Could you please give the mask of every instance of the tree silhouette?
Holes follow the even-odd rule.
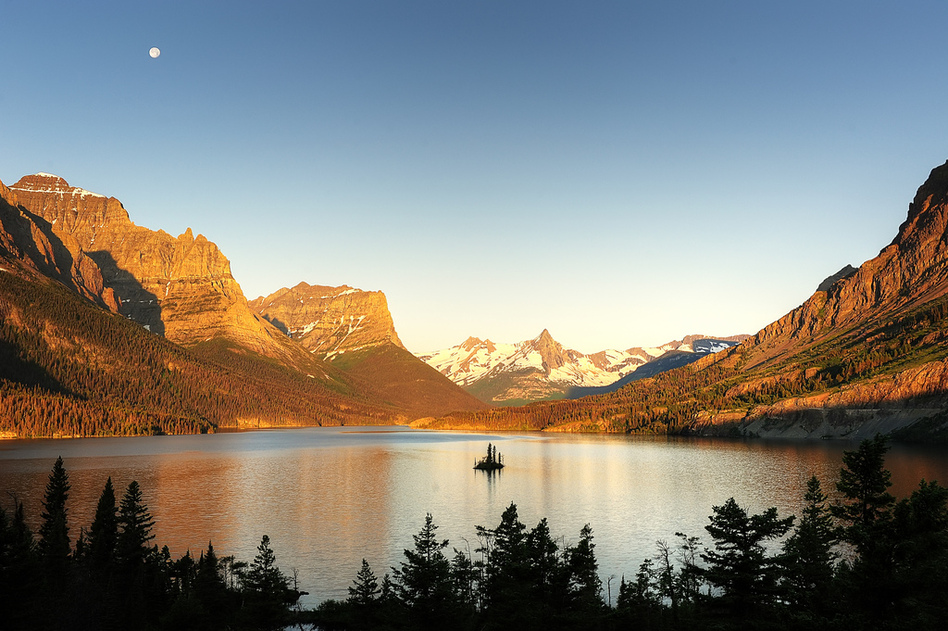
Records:
[[[137,481],[133,480],[129,484],[124,495],[119,508],[117,521],[119,528],[116,541],[116,559],[127,569],[133,569],[142,564],[149,549],[148,544],[155,537],[152,533],[154,522],[144,502],[141,490]]]
[[[361,567],[353,582],[354,584],[348,588],[349,598],[349,602],[358,606],[369,606],[374,604],[377,600],[381,591],[379,585],[378,580],[367,561],[363,557]]]
[[[39,550],[51,572],[58,572],[65,573],[70,552],[66,503],[70,488],[68,477],[62,458],[58,457],[55,463],[47,484],[43,504],[42,523],[39,530]]]
[[[89,562],[95,571],[102,572],[113,563],[118,536],[118,520],[116,500],[111,478],[109,476],[98,501],[93,521],[89,529],[87,551]]]
[[[837,540],[835,527],[827,505],[827,496],[823,493],[818,479],[813,475],[808,482],[804,498],[805,504],[800,522],[793,534],[784,542],[783,550],[786,557],[788,598],[798,608],[809,611],[818,610],[822,616],[832,605],[831,587],[835,571],[834,566],[839,554],[833,551]]]
[[[295,601],[290,592],[287,578],[277,566],[275,554],[271,548],[268,535],[263,535],[255,557],[248,570],[244,579],[245,595],[245,603],[240,619],[245,625],[255,629],[279,629],[286,625],[288,614],[288,605]]]
[[[768,556],[763,543],[781,537],[789,531],[794,520],[793,516],[779,520],[776,508],[767,509],[764,513],[749,516],[731,497],[721,506],[715,506],[706,529],[713,539],[715,548],[700,555],[707,565],[701,573],[708,582],[722,591],[721,602],[740,618],[745,618],[756,610],[774,603],[780,574],[780,560]]]
[[[433,522],[432,514],[427,513],[423,527],[418,535],[413,535],[414,549],[404,549],[405,560],[395,572],[395,580],[400,598],[408,606],[410,618],[417,627],[423,629],[442,629],[448,625],[454,611],[454,596],[452,588],[451,566],[443,551],[448,545],[448,540],[438,540],[436,534],[438,527]]]

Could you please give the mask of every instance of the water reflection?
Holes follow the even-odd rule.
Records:
[[[502,435],[318,428],[199,436],[0,442],[0,501],[9,506],[8,490],[24,500],[32,527],[38,527],[43,490],[55,457],[62,454],[73,487],[68,504],[72,539],[89,524],[106,477],[111,475],[119,496],[132,479],[138,480],[156,522],[156,542],[168,545],[174,556],[205,549],[210,539],[219,553],[250,561],[263,534],[269,534],[279,565],[288,573],[298,569],[301,588],[311,593],[307,606],[329,597],[343,597],[364,557],[380,576],[398,564],[428,512],[433,514],[439,535],[466,552],[476,546],[474,525],[496,526],[504,509],[513,501],[528,528],[547,516],[553,535],[562,543],[576,542],[583,524],[592,524],[602,577],[632,575],[643,558],[654,556],[656,540],[672,540],[676,531],[702,536],[712,507],[732,497],[754,513],[776,505],[782,515],[800,512],[806,480],[815,473],[830,492],[840,468],[842,451],[855,446],[834,442],[800,443],[599,436]],[[908,495],[922,477],[948,482],[948,458],[943,451],[895,446],[887,459],[896,496]],[[499,445],[507,467],[497,472],[473,471],[470,464],[482,455],[488,441]]]

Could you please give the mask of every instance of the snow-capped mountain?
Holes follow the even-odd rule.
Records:
[[[735,343],[724,340],[692,336],[657,347],[633,348],[626,350],[606,350],[590,355],[563,348],[545,329],[537,338],[517,343],[498,343],[473,337],[454,347],[422,355],[421,359],[485,402],[504,405],[561,397],[574,388],[601,388],[614,383],[632,373],[641,366],[670,352],[699,353],[715,352]]]

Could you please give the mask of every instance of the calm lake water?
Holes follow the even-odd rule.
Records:
[[[452,548],[476,550],[475,525],[496,526],[504,509],[513,501],[528,529],[547,516],[553,536],[574,544],[584,523],[592,525],[604,591],[611,576],[614,600],[621,575],[632,576],[644,558],[654,556],[656,540],[674,541],[676,530],[708,540],[704,529],[712,508],[732,497],[753,513],[775,505],[782,514],[799,514],[806,480],[815,473],[829,494],[838,475],[842,452],[856,445],[837,442],[802,443],[584,435],[496,434],[414,431],[403,428],[353,428],[349,427],[259,431],[210,435],[96,439],[0,441],[0,503],[9,510],[11,492],[24,501],[31,526],[38,527],[45,484],[56,457],[62,455],[72,486],[68,506],[72,540],[89,524],[106,478],[111,475],[119,498],[130,480],[137,480],[156,523],[156,544],[167,545],[176,559],[189,549],[196,555],[212,541],[217,553],[251,562],[262,535],[268,533],[280,567],[290,576],[295,568],[307,607],[329,598],[343,598],[364,557],[379,577],[401,561],[429,511]],[[948,483],[948,451],[894,445],[887,460],[898,498],[910,494],[921,478]],[[474,460],[485,453],[488,442],[496,443],[508,466],[494,475],[472,470]]]

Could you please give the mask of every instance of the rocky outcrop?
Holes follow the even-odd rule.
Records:
[[[101,269],[105,286],[115,291],[121,301],[121,313],[173,341],[187,346],[216,337],[226,337],[245,347],[270,356],[284,356],[288,352],[277,339],[283,336],[250,310],[239,286],[231,274],[229,262],[215,245],[201,235],[195,237],[190,229],[177,237],[135,225],[119,200],[70,186],[63,178],[48,174],[37,174],[22,178],[10,188],[24,207],[49,222],[54,232],[64,239],[70,236]]]
[[[249,303],[250,308],[318,357],[329,359],[346,352],[390,344],[404,348],[395,330],[385,295],[380,291],[364,291],[347,286],[335,287],[312,285],[302,282],[291,288],[283,288],[266,297],[259,297]]]
[[[119,302],[113,290],[105,285],[101,271],[94,261],[86,255],[77,240],[68,235],[55,231],[50,223],[28,211],[19,204],[16,194],[0,182],[0,249],[6,256],[43,275],[57,280],[90,301],[117,313],[119,309]]]

